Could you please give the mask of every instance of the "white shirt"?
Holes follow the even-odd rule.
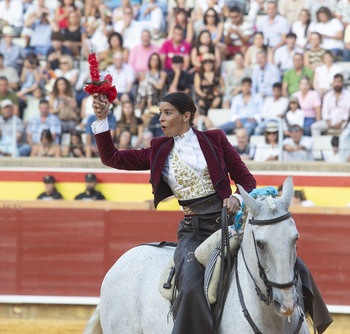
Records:
[[[130,25],[130,26],[125,29],[122,35],[123,37],[123,45],[124,47],[129,49],[130,50],[136,46],[142,43],[141,39],[142,31],[144,27],[142,23],[134,20],[133,19]],[[114,30],[119,33],[122,33],[122,31],[124,27],[124,22],[125,21],[121,20],[116,22],[114,26]]]
[[[331,89],[334,78],[334,74],[335,75],[339,73],[343,74],[344,71],[342,67],[336,64],[334,64],[330,67],[329,71],[325,64],[317,67],[316,67],[315,71],[318,75],[318,80],[317,84],[319,89]]]
[[[298,47],[294,47],[292,51],[290,52],[287,47],[287,45],[283,45],[276,50],[274,54],[274,60],[277,66],[279,66],[280,70],[284,72],[294,67],[293,62],[293,58],[296,53],[299,53],[304,54],[303,49],[302,49]]]
[[[4,0],[0,2],[0,19],[2,19],[9,23],[9,25],[14,25],[12,26],[18,27],[23,26],[23,8],[22,1],[18,0],[14,0],[10,1],[9,6],[7,9],[6,6],[5,0]]]
[[[186,133],[180,136],[174,136],[174,146],[182,160],[186,162],[186,164],[196,171],[200,173],[204,170],[207,165],[205,158],[199,144],[197,137],[191,127]],[[106,118],[102,120],[98,120],[92,123],[91,127],[94,134],[102,133],[109,130],[108,122]],[[169,177],[169,164],[170,154],[169,154],[163,167],[162,174],[166,181]],[[234,194],[230,196],[236,197],[239,201],[242,206],[242,197],[238,194]]]
[[[288,98],[282,96],[277,100],[275,101],[274,97],[269,96],[265,98],[263,107],[262,112],[262,119],[266,119],[279,120],[280,116],[282,116],[286,111],[287,110],[289,101]]]
[[[303,26],[301,21],[299,20],[295,22],[294,22],[292,26],[292,32],[296,34],[297,35],[296,44],[296,45],[300,47],[304,47],[306,43],[308,36],[308,34],[309,32],[314,30],[315,24],[314,22],[311,22],[308,27],[307,32],[305,37],[305,26]]]
[[[113,84],[116,88],[118,93],[123,93],[128,92],[127,90],[129,83],[133,83],[135,81],[135,77],[134,70],[132,66],[124,63],[119,71],[114,65],[109,66],[106,71],[108,74],[109,72],[113,79],[113,81],[112,86]]]
[[[340,31],[341,31],[345,30],[340,20],[334,18],[329,21],[325,23],[320,23],[322,22],[317,23],[310,31],[314,31],[320,33],[321,35],[334,36]],[[344,49],[344,42],[341,40],[336,40],[332,38],[327,38],[323,37],[321,47],[327,50],[334,49]]]
[[[286,113],[286,120],[288,125],[290,126],[295,125],[299,125],[302,129],[304,126],[304,113],[301,109],[297,108],[294,112],[290,110]]]
[[[271,144],[263,143],[257,145],[254,158],[254,161],[262,162],[267,160],[270,156],[279,156],[279,146],[277,143],[273,148]]]

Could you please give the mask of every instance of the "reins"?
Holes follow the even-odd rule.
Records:
[[[254,232],[252,231],[256,256],[258,261],[259,275],[263,282],[266,288],[266,295],[261,291],[254,278],[250,271],[245,259],[243,248],[240,246],[241,250],[243,261],[249,275],[253,281],[258,298],[262,301],[267,305],[271,303],[273,295],[272,286],[280,289],[288,288],[296,285],[298,278],[298,269],[296,263],[294,266],[294,275],[293,280],[287,283],[278,283],[268,280],[266,273],[264,269],[261,264],[258,254]],[[255,334],[263,334],[258,328],[251,317],[245,303],[243,293],[240,285],[238,271],[238,257],[237,255],[235,265],[235,270],[236,282],[239,298],[243,313],[248,322],[253,330]],[[291,217],[292,213],[288,211],[288,213],[279,217],[268,220],[257,220],[253,218],[249,220],[248,224],[255,225],[270,225],[278,223],[283,221]],[[302,326],[304,320],[304,316],[301,312],[299,319],[297,327],[293,334],[298,334]],[[236,221],[233,221],[236,231],[238,231]],[[241,246],[241,240],[239,239],[239,245]]]

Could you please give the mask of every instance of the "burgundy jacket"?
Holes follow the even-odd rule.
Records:
[[[150,148],[118,151],[114,145],[110,135],[110,130],[94,136],[98,147],[102,163],[113,168],[125,170],[151,170],[151,175],[150,182],[153,188],[154,202],[156,207],[161,200],[174,194],[161,176],[162,169],[169,153],[173,146],[175,140],[171,137],[159,137],[152,139]],[[249,192],[256,187],[256,182],[253,176],[249,171],[237,152],[228,141],[225,134],[222,130],[213,130],[201,132],[193,128],[207,163],[213,186],[222,199],[228,198],[232,193],[228,174],[235,183],[241,185],[245,190]]]

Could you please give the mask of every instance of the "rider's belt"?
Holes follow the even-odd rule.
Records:
[[[200,215],[213,213],[220,212],[222,208],[223,204],[223,200],[221,198],[218,194],[214,194],[206,197],[190,201],[179,201],[179,203],[183,208],[184,215],[188,216],[189,215]]]

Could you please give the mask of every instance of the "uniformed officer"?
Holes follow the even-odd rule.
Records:
[[[82,193],[78,194],[75,198],[77,200],[105,200],[105,198],[103,194],[95,189],[95,188],[97,184],[97,179],[95,174],[93,174],[89,173],[85,175],[85,180],[86,190]]]
[[[55,185],[55,178],[51,175],[46,175],[43,180],[45,187],[45,192],[41,193],[37,198],[37,199],[46,200],[63,199],[62,195],[56,190]]]

